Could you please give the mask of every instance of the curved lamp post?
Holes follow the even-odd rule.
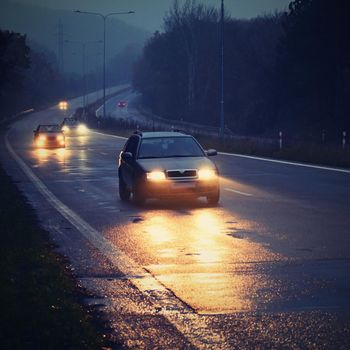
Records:
[[[105,119],[106,115],[106,108],[105,104],[106,100],[106,19],[111,16],[116,15],[132,14],[136,12],[132,11],[124,12],[116,12],[105,14],[105,15],[101,13],[85,11],[75,10],[74,12],[79,14],[83,14],[99,16],[103,19],[103,46],[104,44],[103,53],[103,116]]]

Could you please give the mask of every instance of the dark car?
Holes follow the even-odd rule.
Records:
[[[61,128],[64,133],[68,135],[82,135],[86,134],[88,130],[85,124],[81,123],[80,121],[75,118],[69,117],[65,118],[61,124]]]
[[[119,193],[121,200],[129,200],[131,193],[136,202],[141,203],[148,198],[159,198],[179,196],[206,197],[209,204],[217,204],[220,197],[218,170],[216,166],[208,157],[218,154],[215,150],[204,151],[194,137],[180,132],[137,132],[128,139],[119,157]]]
[[[65,147],[65,137],[61,129],[60,125],[56,124],[44,125],[40,123],[34,131],[34,142],[35,146],[42,148],[48,148]]]
[[[121,101],[118,101],[117,106],[120,108],[125,108],[127,106],[127,102],[123,100],[119,100]]]

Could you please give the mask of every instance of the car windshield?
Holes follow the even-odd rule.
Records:
[[[78,124],[78,121],[74,119],[65,119],[63,124],[65,125],[74,126]]]
[[[184,157],[199,157],[204,155],[202,150],[196,141],[192,137],[188,137],[171,137],[155,138],[143,139],[140,146],[138,157],[139,159],[152,158]]]
[[[58,125],[40,125],[39,127],[39,131],[41,132],[45,132],[49,133],[52,132],[52,133],[61,132],[60,126]]]

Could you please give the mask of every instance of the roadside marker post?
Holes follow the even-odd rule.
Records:
[[[282,138],[283,134],[281,130],[279,133],[279,148],[281,151],[283,146],[283,142]]]
[[[342,142],[342,146],[343,150],[345,150],[346,144],[346,131],[343,131],[342,136],[343,134]]]

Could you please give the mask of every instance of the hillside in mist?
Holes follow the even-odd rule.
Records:
[[[62,22],[64,36],[64,40],[79,41],[95,41],[102,40],[103,36],[103,20],[97,16],[80,15],[75,13],[70,10],[56,10],[38,6],[1,0],[0,9],[0,29],[5,30],[11,30],[27,35],[29,40],[44,46],[49,50],[57,54],[58,48],[58,22]],[[125,23],[121,18],[112,17],[107,20],[107,62],[114,57],[127,47],[131,45],[141,50],[145,41],[150,35],[147,31]],[[81,46],[68,43],[64,43],[64,67],[66,71],[81,73]],[[87,69],[95,69],[95,66],[101,62],[102,44],[88,44],[86,51],[87,61]]]

